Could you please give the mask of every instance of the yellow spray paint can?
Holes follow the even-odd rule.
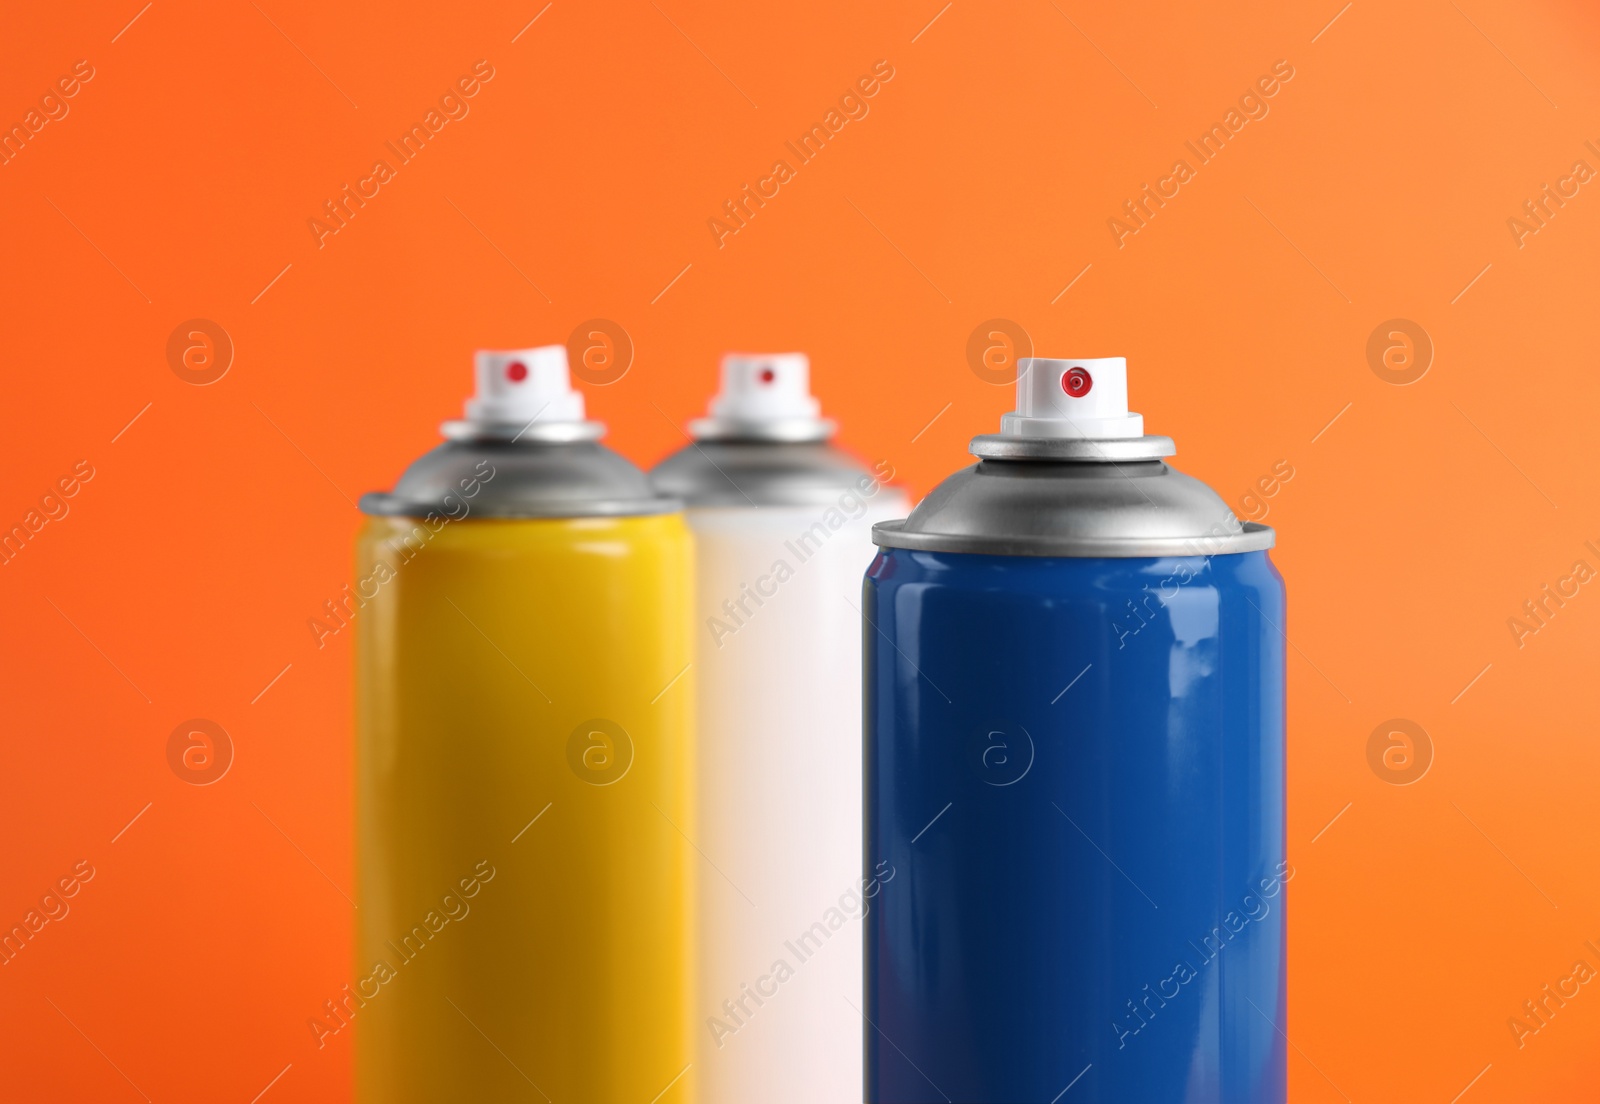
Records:
[[[358,541],[356,825],[358,895],[355,977],[340,1012],[353,1026],[357,1104],[422,1104],[447,1100],[681,1104],[692,1099],[693,776],[691,634],[692,547],[677,504],[654,494],[639,469],[595,442],[604,428],[584,418],[582,396],[570,388],[564,347],[477,354],[477,392],[463,421],[445,423],[446,442],[414,463],[391,493],[363,497],[367,521]]]

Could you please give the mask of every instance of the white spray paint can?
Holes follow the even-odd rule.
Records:
[[[887,462],[868,468],[828,443],[836,428],[811,395],[805,354],[727,354],[709,417],[690,423],[693,443],[662,461],[651,474],[659,493],[684,500],[696,544],[696,664],[698,679],[697,847],[705,858],[698,899],[697,1080],[703,1104],[856,1104],[862,1097],[862,917],[892,870],[863,870],[861,823],[861,577],[874,555],[870,526],[907,510]]]

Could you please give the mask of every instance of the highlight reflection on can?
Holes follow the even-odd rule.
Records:
[[[1172,440],[1143,434],[1143,418],[1128,412],[1124,360],[1022,360],[1017,410],[1002,419],[1002,433],[973,439],[978,464],[949,477],[906,519],[874,527],[881,550],[865,579],[866,857],[901,870],[867,919],[866,1096],[870,1102],[1014,1101],[1281,1104],[1286,1098],[1285,943],[1284,732],[1284,585],[1268,557],[1272,530],[1238,522],[1211,489],[1167,466]]]
[[[626,1104],[691,1099],[689,989],[692,976],[692,801],[691,541],[677,504],[655,494],[640,470],[596,442],[604,427],[585,418],[582,397],[570,388],[564,347],[477,354],[478,391],[462,421],[445,423],[446,442],[412,464],[392,492],[362,498],[369,517],[358,541],[357,834],[357,980],[345,1009],[354,1029],[356,1098],[361,1104],[541,1098]]]
[[[686,501],[697,552],[696,636],[699,695],[697,776],[698,844],[709,860],[700,880],[695,1072],[702,1104],[853,1104],[860,1100],[861,917],[873,904],[880,874],[861,880],[860,576],[873,557],[870,524],[905,510],[885,463],[869,470],[827,442],[835,430],[809,392],[809,362],[803,354],[730,354],[723,359],[721,391],[711,403],[711,417],[690,423],[695,441],[663,461],[651,475],[660,492]]]

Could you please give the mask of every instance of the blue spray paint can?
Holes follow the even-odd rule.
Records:
[[[890,861],[899,874],[866,919],[866,1099],[875,1104],[986,1102],[1057,1104],[1283,1104],[1286,1098],[1285,884],[1294,876],[1284,853],[1284,586],[1267,553],[1275,538],[1267,526],[1239,523],[1214,491],[1163,462],[1176,450],[1127,409],[1125,361],[1023,359],[1016,410],[970,447],[979,462],[944,481],[906,518],[873,528],[880,552],[865,578],[865,861]]]

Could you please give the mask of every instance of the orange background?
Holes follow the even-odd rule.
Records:
[[[473,348],[561,342],[582,319],[614,319],[638,347],[626,377],[587,396],[620,451],[646,464],[682,443],[677,426],[703,409],[722,349],[804,349],[845,443],[921,493],[966,460],[967,437],[994,429],[1011,396],[968,368],[967,336],[985,318],[1015,319],[1047,356],[1127,355],[1133,405],[1181,447],[1177,462],[1236,504],[1282,460],[1296,473],[1266,503],[1290,593],[1291,1098],[1299,1102],[1591,1100],[1600,1071],[1600,986],[1586,987],[1520,1048],[1506,1021],[1581,958],[1600,968],[1600,832],[1594,702],[1600,587],[1586,586],[1520,647],[1505,623],[1600,544],[1600,497],[1583,450],[1596,422],[1600,179],[1519,246],[1506,221],[1600,142],[1600,16],[1577,2],[1138,5],[1113,13],[1077,0],[714,5],[686,1],[389,6],[156,0],[109,4],[7,6],[0,18],[0,122],[18,122],[77,60],[96,74],[0,173],[5,381],[0,522],[9,528],[82,459],[96,474],[0,573],[5,725],[0,923],[14,925],[81,859],[97,873],[0,975],[0,1098],[250,1102],[347,1098],[349,1033],[318,1049],[306,1023],[350,976],[350,633],[317,647],[306,623],[348,580],[359,493],[388,486],[465,398]],[[854,121],[720,249],[705,224],[881,58],[895,73]],[[319,249],[309,220],[481,58],[496,71],[456,120]],[[1120,249],[1106,223],[1281,58],[1296,70],[1269,105]],[[167,734],[190,717],[212,718],[233,736],[237,761],[216,785],[186,785],[166,763]],[[226,377],[203,388],[180,381],[165,359],[169,333],[196,316],[220,323],[238,350]],[[1437,757],[1421,781],[1395,787],[1367,765],[1368,734],[1394,716],[1423,726]],[[1368,334],[1397,316],[1427,329],[1437,354],[1420,381],[1395,387],[1368,367]]]

